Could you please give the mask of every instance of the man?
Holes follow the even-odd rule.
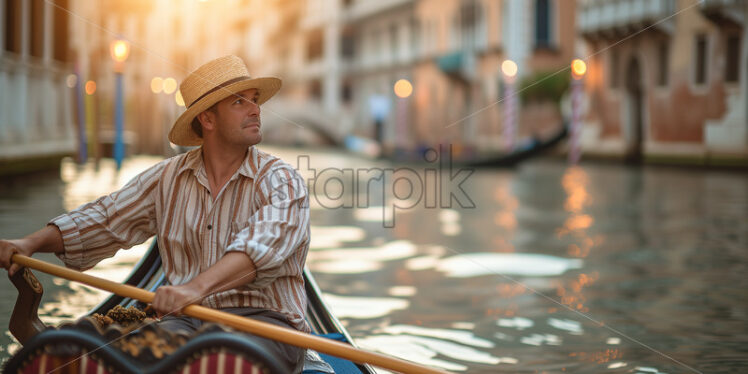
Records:
[[[129,248],[156,234],[165,273],[170,284],[157,290],[152,306],[162,318],[159,324],[166,329],[195,331],[202,322],[176,314],[185,306],[195,303],[306,332],[311,331],[304,318],[306,302],[302,273],[309,245],[309,212],[304,181],[293,168],[279,159],[254,148],[261,140],[260,106],[279,90],[282,82],[276,78],[250,78],[244,62],[236,56],[226,56],[207,63],[189,75],[179,87],[188,109],[176,120],[169,134],[170,141],[178,145],[201,147],[161,162],[140,174],[121,189],[52,220],[46,227],[22,239],[0,241],[0,262],[12,275],[20,266],[9,262],[14,252],[30,256],[36,252],[55,252],[68,267],[85,270],[122,248]],[[299,372],[303,366],[304,350],[258,337],[251,337],[287,364],[290,372]]]

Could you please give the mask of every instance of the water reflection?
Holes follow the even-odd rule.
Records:
[[[394,287],[390,287],[387,293],[391,296],[405,297],[409,297],[415,295],[417,291],[418,290],[414,287],[410,286],[392,286]]]
[[[61,180],[65,183],[62,195],[64,203],[64,209],[68,211],[74,209],[103,195],[114,191],[123,186],[138,174],[162,160],[162,158],[154,156],[139,156],[129,158],[118,172],[112,159],[101,159],[99,164],[92,162],[81,165],[77,164],[71,159],[64,159],[61,165],[60,174]]]
[[[416,247],[411,243],[407,241],[394,241],[378,247],[364,247],[337,249],[318,250],[310,253],[308,261],[310,268],[316,272],[343,274],[352,274],[376,271],[382,268],[383,262],[396,260],[410,257],[416,254]]]
[[[436,270],[443,272],[449,277],[465,278],[486,275],[497,274],[528,276],[556,276],[562,274],[571,269],[581,268],[583,264],[582,260],[574,259],[567,259],[548,255],[520,253],[472,253],[449,257],[439,261],[435,266]]]
[[[733,175],[619,168],[608,166],[567,168],[564,164],[538,163],[522,168],[515,174],[487,171],[476,172],[469,195],[481,204],[473,210],[458,210],[461,233],[453,236],[443,229],[445,218],[437,211],[413,209],[398,219],[396,231],[376,231],[376,235],[410,240],[415,246],[415,255],[382,263],[381,269],[361,275],[366,281],[386,285],[383,292],[376,285],[354,291],[354,295],[379,295],[399,286],[416,288],[408,308],[375,320],[349,320],[348,325],[353,334],[383,345],[396,340],[388,334],[376,332],[391,324],[433,329],[464,329],[496,344],[493,348],[468,346],[494,357],[509,356],[517,361],[515,369],[503,369],[500,364],[471,363],[429,350],[408,356],[422,363],[448,362],[451,369],[465,367],[471,372],[521,371],[534,372],[634,372],[637,367],[657,367],[659,371],[682,372],[684,367],[575,314],[572,310],[581,311],[672,354],[683,344],[686,325],[699,326],[699,319],[687,318],[681,310],[705,312],[714,305],[737,305],[726,297],[747,284],[733,272],[723,273],[728,279],[710,278],[701,271],[718,263],[734,268],[747,265],[746,253],[735,249],[748,247],[748,179]],[[337,288],[353,279],[343,274],[319,274],[318,281]],[[734,312],[709,326],[724,329],[734,321],[746,321],[746,308],[738,307],[740,318]],[[734,353],[737,346],[724,344],[704,327],[696,340],[705,339]],[[701,284],[720,283],[719,292],[709,291],[688,280],[696,276]],[[518,276],[525,287],[492,275]],[[710,301],[696,306],[686,300],[706,297]],[[686,351],[680,350],[683,362],[696,362]],[[529,291],[527,287],[542,292],[562,305]],[[714,224],[702,227],[704,211]],[[405,350],[417,343],[400,338]],[[719,260],[731,255],[732,265]],[[741,361],[733,354],[728,356],[733,363]],[[713,249],[706,252],[696,242]],[[674,192],[670,186],[685,188]],[[441,248],[432,253],[425,248]]]
[[[409,301],[403,299],[389,298],[355,297],[343,296],[325,293],[324,298],[338,318],[344,318],[367,319],[382,317],[392,313],[393,311],[405,309],[409,306]]]
[[[623,362],[612,362],[614,363],[610,363],[607,367],[609,369],[616,369],[624,367],[628,366],[627,365],[627,363]]]
[[[553,327],[562,330],[566,331],[574,335],[583,335],[582,325],[578,322],[573,320],[564,319],[550,318],[548,320],[548,324]]]
[[[366,235],[365,231],[360,227],[348,226],[331,226],[327,227],[311,226],[310,231],[311,238],[310,249],[333,248],[341,246],[345,243],[352,242],[357,242],[363,240]]]
[[[510,357],[497,357],[483,351],[461,344],[451,342],[449,337],[436,334],[438,338],[410,335],[399,331],[398,335],[373,335],[356,341],[361,348],[378,351],[385,354],[392,355],[433,367],[437,367],[452,371],[465,371],[469,367],[459,362],[466,362],[489,365],[508,364],[517,364],[517,359]],[[436,358],[440,356],[451,359],[451,361]]]
[[[441,224],[441,233],[447,236],[455,236],[460,234],[462,230],[461,224],[460,223],[461,219],[459,211],[452,209],[441,209],[439,212],[439,220]]]
[[[500,318],[497,322],[498,326],[505,327],[514,328],[518,330],[523,330],[530,327],[534,326],[534,322],[530,319],[519,317],[515,317],[513,318]]]
[[[467,194],[479,204],[473,209],[428,209],[417,206],[408,210],[398,210],[395,228],[383,227],[381,218],[392,219],[382,202],[381,191],[376,191],[369,209],[325,209],[319,205],[312,212],[312,243],[307,262],[334,311],[361,346],[448,369],[473,373],[516,372],[635,373],[686,372],[691,370],[574,312],[582,312],[702,372],[738,372],[746,367],[748,352],[744,338],[748,321],[748,306],[745,301],[748,236],[748,178],[745,174],[660,168],[629,168],[606,164],[569,168],[563,163],[539,160],[510,171],[478,170],[465,185]],[[86,192],[67,188],[65,183],[77,183],[77,176],[67,182],[46,180],[4,190],[0,200],[0,228],[5,236],[44,224],[48,218],[84,199]],[[74,314],[71,303],[90,303],[95,297],[84,293],[81,300],[68,298],[73,286],[43,278],[48,318]],[[329,152],[307,152],[318,169],[333,165],[360,167],[387,167],[380,161],[372,162]],[[299,150],[271,150],[293,163]],[[16,291],[3,289],[3,300],[13,300]],[[11,338],[0,335],[4,351],[10,347]],[[97,176],[83,176],[96,189]],[[19,222],[17,215],[29,215],[29,222]],[[518,284],[500,275],[511,276],[522,283]]]
[[[360,208],[354,209],[354,216],[355,220],[363,222],[374,222],[378,223],[387,222],[391,222],[393,218],[393,210],[387,207],[381,206],[370,206],[372,207]]]
[[[536,346],[547,345],[561,345],[562,340],[559,336],[550,334],[532,334],[532,335],[520,338],[520,342],[524,344]]]
[[[0,237],[9,238],[24,236],[40,228],[57,215],[119,188],[141,171],[160,161],[158,157],[141,156],[128,159],[119,173],[115,171],[114,161],[104,159],[98,167],[93,163],[78,165],[68,158],[62,161],[60,175],[46,174],[23,177],[6,181],[0,188]],[[44,295],[38,311],[40,319],[47,325],[57,325],[62,322],[73,320],[90,310],[108,296],[106,292],[34,271],[44,290]],[[120,252],[115,256],[104,260],[87,273],[121,283],[151,244],[147,242]],[[0,297],[7,302],[0,303],[0,326],[7,326],[18,293],[9,281],[0,285]],[[4,361],[13,352],[20,347],[14,340],[8,330],[0,337],[0,361]],[[53,263],[62,264],[57,258],[50,254],[39,254],[34,257]]]

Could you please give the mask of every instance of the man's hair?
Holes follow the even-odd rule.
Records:
[[[199,138],[203,138],[202,126],[199,120],[197,114],[193,119],[191,123],[191,127],[193,131]],[[217,103],[206,109],[206,111],[210,111],[216,114],[217,114]]]

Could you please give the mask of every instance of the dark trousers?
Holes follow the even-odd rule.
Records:
[[[300,348],[261,337],[246,333],[246,337],[264,348],[286,367],[288,368],[290,373],[300,373],[303,367],[305,354],[305,350]],[[288,328],[293,328],[282,314],[272,311],[248,307],[244,308],[222,308],[221,311]],[[176,332],[180,331],[192,334],[202,326],[204,322],[195,318],[184,316],[175,317],[173,316],[166,316],[156,323],[158,326],[169,331]]]

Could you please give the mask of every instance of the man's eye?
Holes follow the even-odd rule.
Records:
[[[238,99],[233,103],[236,104],[241,104],[242,100],[243,99]]]

